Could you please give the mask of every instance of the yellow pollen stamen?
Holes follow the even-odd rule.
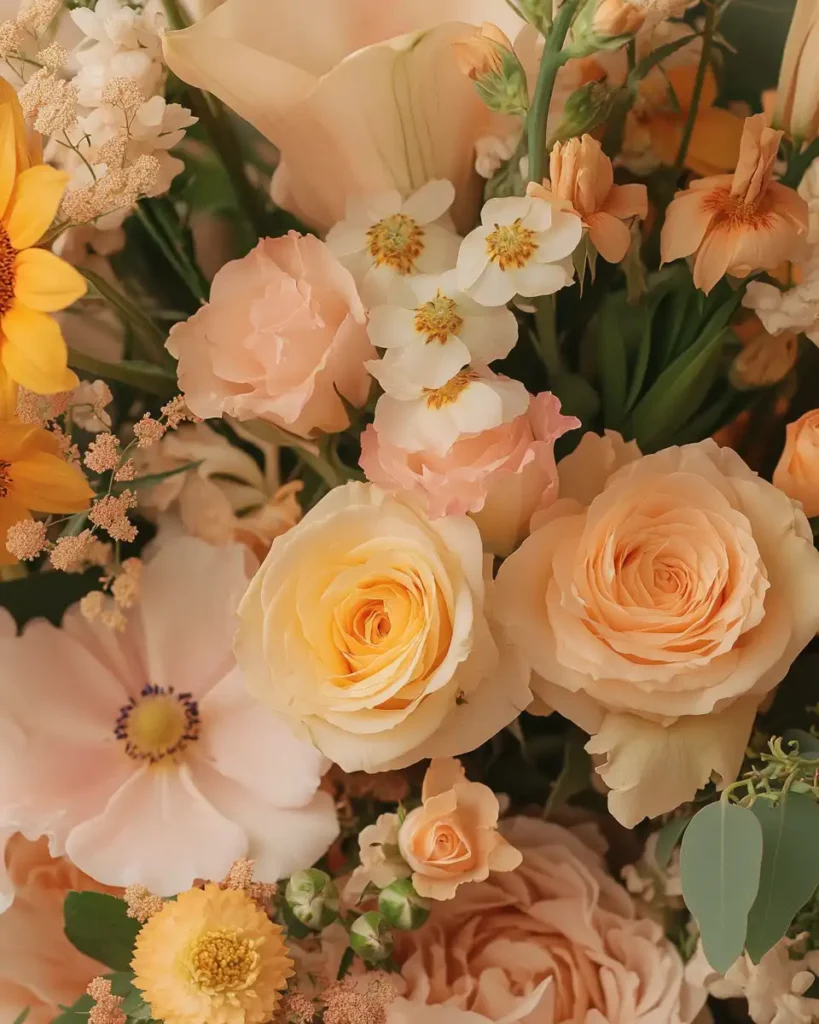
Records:
[[[257,979],[261,969],[261,958],[256,949],[259,941],[243,937],[240,933],[220,929],[208,931],[199,936],[190,951],[189,962],[192,979],[202,992],[209,995],[247,991]]]
[[[0,498],[4,498],[8,496],[9,491],[12,481],[9,471],[11,467],[11,463],[4,460],[0,460]]]
[[[444,406],[455,402],[462,392],[468,388],[471,383],[480,379],[479,374],[470,370],[462,370],[441,387],[436,389],[424,388],[423,393],[429,408],[440,409]]]
[[[14,301],[16,275],[15,262],[17,255],[17,251],[12,245],[6,229],[0,224],[0,318],[10,311]]]
[[[115,737],[125,742],[125,751],[131,758],[156,764],[181,753],[189,743],[198,739],[200,723],[197,703],[189,693],[176,694],[173,689],[147,685],[141,692],[138,698],[132,698],[120,711],[114,729]]]
[[[511,224],[507,225],[495,225],[495,230],[486,237],[487,252],[492,262],[496,262],[502,271],[512,268],[520,269],[526,265],[536,252],[538,247],[535,238],[535,232],[522,226],[520,217]]]
[[[385,218],[370,227],[367,233],[368,248],[376,266],[387,266],[403,276],[415,273],[415,262],[422,253],[425,245],[425,231],[412,217],[399,213]]]
[[[445,345],[450,335],[457,336],[462,328],[464,321],[457,311],[458,307],[456,301],[441,293],[439,288],[434,299],[427,302],[416,309],[414,321],[415,330],[421,334],[426,334],[426,344],[436,341]]]

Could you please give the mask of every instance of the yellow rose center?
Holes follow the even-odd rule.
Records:
[[[423,393],[429,408],[439,409],[456,401],[463,391],[467,389],[470,384],[480,379],[476,372],[469,370],[462,370],[441,387],[436,389],[424,388]]]
[[[200,990],[206,994],[213,995],[220,993],[245,991],[257,980],[260,971],[261,958],[256,949],[256,941],[243,936],[239,933],[220,929],[205,932],[197,940],[191,950],[189,959],[191,976]]]
[[[434,299],[429,301],[417,308],[414,320],[415,329],[418,333],[426,335],[426,344],[436,341],[442,344],[446,343],[450,335],[458,335],[464,323],[463,318],[458,314],[456,301],[444,295],[438,290]]]
[[[11,308],[14,300],[16,275],[15,270],[15,263],[17,252],[11,243],[6,229],[0,224],[0,316],[5,315]]]
[[[157,764],[182,753],[189,743],[198,739],[200,723],[197,704],[188,693],[176,694],[173,689],[147,685],[137,699],[132,698],[120,711],[115,728],[115,736],[125,743],[125,752],[133,759]]]
[[[517,219],[510,225],[495,225],[495,230],[487,236],[486,243],[487,251],[491,261],[496,263],[502,271],[512,268],[520,269],[526,265],[537,250],[537,244],[535,240],[535,232],[522,226],[521,220]]]
[[[7,497],[12,480],[10,474],[11,463],[4,460],[0,460],[0,498],[4,498]]]
[[[424,250],[425,231],[413,218],[401,213],[388,216],[369,228],[367,235],[369,252],[377,266],[386,266],[402,275],[409,275],[415,271],[415,262]]]

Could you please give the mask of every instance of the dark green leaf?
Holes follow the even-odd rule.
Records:
[[[819,845],[819,806],[811,795],[789,792],[782,795],[775,805],[764,799],[757,799],[751,809],[762,827],[763,853],[758,895],[749,914],[746,947],[755,964],[783,937],[795,916],[811,897],[819,884],[819,859],[816,852]]]
[[[146,1003],[140,990],[132,988],[121,1004],[121,1008],[131,1021],[147,1021],[152,1019],[152,1010],[150,1005]]]
[[[548,817],[578,794],[585,791],[589,786],[592,768],[591,756],[584,750],[588,737],[579,730],[568,733],[565,745],[562,768],[548,798],[544,812],[544,817]]]
[[[652,51],[648,56],[639,61],[629,75],[628,83],[631,88],[636,90],[640,83],[650,72],[654,67],[697,38],[697,35],[692,33],[681,37]]]
[[[610,429],[617,429],[621,425],[626,403],[627,373],[627,360],[625,342],[620,325],[610,316],[600,326],[598,333],[598,360],[603,413],[605,426]]]
[[[683,834],[691,819],[689,814],[672,819],[665,823],[659,832],[655,853],[655,860],[659,869],[664,872],[670,862],[672,854]]]
[[[744,948],[750,910],[758,892],[762,854],[762,828],[756,816],[748,809],[720,800],[701,809],[690,823],[683,838],[681,850],[681,878],[685,902],[699,925],[706,959],[713,969],[724,974],[741,954]]]
[[[74,946],[82,952],[117,971],[127,971],[130,965],[134,944],[141,925],[135,920],[128,917],[126,904],[121,900],[109,895],[86,891],[68,893],[64,903],[65,933]]]
[[[24,1024],[30,1012],[30,1007],[27,1007],[20,1012],[20,1013],[14,1020],[13,1024]]]

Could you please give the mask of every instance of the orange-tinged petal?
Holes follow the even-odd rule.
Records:
[[[42,428],[32,424],[26,424],[16,420],[0,423],[0,460],[13,463],[22,458],[39,451],[43,451],[49,454],[56,455],[59,450],[56,440],[50,433]]]
[[[613,185],[601,207],[601,212],[607,213],[619,219],[624,219],[635,216],[644,220],[648,214],[648,197],[646,185],[633,183],[622,185]]]
[[[6,538],[9,528],[18,522],[33,518],[26,507],[10,495],[4,498],[0,498],[0,565],[12,565],[17,563],[18,559],[7,550],[6,543]]]
[[[7,80],[0,78],[0,104],[9,106],[12,112],[15,141],[16,159],[16,173],[20,173],[41,160],[41,147],[33,141],[39,137],[37,132],[31,132],[31,143],[16,91]]]
[[[10,419],[16,416],[18,387],[0,363],[0,437],[2,434],[2,422]]]
[[[66,513],[83,511],[89,505],[93,492],[80,469],[66,462],[62,458],[42,452],[38,452],[14,463],[10,469],[14,490],[14,496],[28,508],[45,513]]]
[[[729,230],[719,230],[708,233],[698,251],[694,264],[693,280],[696,287],[700,289],[707,295],[726,273],[734,259],[738,237],[741,237],[741,233]]]
[[[17,174],[17,162],[15,132],[13,110],[10,104],[0,104],[0,214],[6,209],[13,189]]]
[[[53,312],[66,308],[87,292],[86,280],[75,268],[46,249],[30,248],[19,253],[15,261],[15,299],[28,308],[44,312]]]
[[[53,221],[57,211],[68,180],[68,175],[47,165],[40,165],[30,168],[18,176],[8,207],[3,216],[3,221],[14,249],[21,250],[33,245],[41,238]]]
[[[691,170],[703,176],[733,171],[737,165],[744,123],[743,119],[727,110],[720,108],[713,107],[701,110],[696,120],[686,160],[686,166]]]
[[[697,75],[697,64],[685,64],[663,69],[666,79],[673,92],[681,111],[686,116],[691,107]],[[711,107],[715,103],[718,93],[718,87],[716,77],[713,70],[709,68],[706,73],[701,94],[699,106],[699,111]]]
[[[588,218],[589,238],[602,258],[610,263],[619,263],[625,256],[628,251],[631,241],[630,229],[625,222],[605,212],[599,212]]]
[[[663,264],[689,256],[698,249],[711,223],[712,213],[705,207],[710,193],[706,190],[691,190],[678,193],[667,209],[661,235],[661,256]]]
[[[0,355],[3,367],[17,383],[39,394],[50,394],[75,387],[78,382],[76,375],[67,368],[67,349],[58,324],[51,316],[18,305],[12,308],[3,318],[0,327],[5,338]]]

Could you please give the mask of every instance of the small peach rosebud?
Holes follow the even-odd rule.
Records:
[[[603,38],[608,38],[634,34],[641,28],[647,17],[647,8],[637,6],[628,0],[600,0],[597,7],[592,20],[592,28],[597,35]]]
[[[484,103],[493,111],[504,114],[521,116],[526,113],[528,106],[528,90],[525,72],[512,48],[512,44],[502,31],[490,23],[485,23],[474,35],[464,40],[457,41],[452,44],[455,58],[461,71],[475,82],[476,88]]]
[[[512,44],[506,35],[492,23],[486,22],[469,38],[454,42],[452,46],[460,71],[475,81],[487,75],[502,73],[503,51],[512,52]]]

